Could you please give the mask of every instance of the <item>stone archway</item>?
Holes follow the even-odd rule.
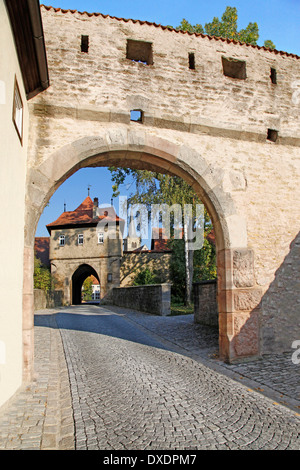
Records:
[[[100,282],[99,276],[93,267],[87,264],[81,264],[74,272],[72,276],[71,288],[72,290],[72,303],[73,305],[77,305],[81,304],[82,299],[81,298],[81,291],[83,283],[87,277],[91,276],[92,275],[93,276]]]
[[[251,311],[239,307],[239,296],[254,296],[253,306],[259,303],[259,293],[250,290],[253,286],[253,252],[247,248],[247,235],[245,219],[237,212],[231,193],[224,191],[219,167],[207,162],[200,149],[196,150],[183,143],[160,137],[144,129],[120,124],[100,125],[98,135],[84,137],[74,141],[53,152],[39,164],[28,169],[26,205],[24,264],[23,317],[24,377],[30,377],[33,363],[33,288],[32,284],[33,264],[33,249],[35,232],[39,218],[46,204],[54,192],[65,180],[79,169],[85,167],[118,165],[125,167],[147,169],[179,175],[192,186],[207,208],[211,216],[216,235],[218,274],[219,344],[220,356],[223,360],[231,362],[240,357],[257,355],[259,351],[258,311],[251,307]]]

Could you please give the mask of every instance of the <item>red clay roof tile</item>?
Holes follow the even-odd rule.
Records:
[[[41,261],[43,265],[48,266],[50,265],[49,255],[50,237],[36,237],[35,239],[34,250],[36,257]]]
[[[93,214],[93,208],[94,204],[91,198],[89,196],[73,211],[63,212],[55,221],[51,223],[46,226],[50,234],[52,228],[58,227],[69,226],[86,225],[90,224],[95,225],[101,220],[105,218],[109,223],[114,221],[119,222],[124,220],[119,218],[115,212],[113,207],[103,208],[98,208],[98,216],[94,217]]]

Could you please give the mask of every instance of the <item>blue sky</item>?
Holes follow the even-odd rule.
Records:
[[[153,0],[149,2],[142,0],[57,0],[51,0],[39,3],[65,9],[75,9],[80,11],[97,12],[118,17],[145,20],[164,25],[178,26],[183,18],[187,19],[191,24],[201,23],[203,25],[212,20],[214,16],[221,17],[227,6],[236,7],[238,12],[238,29],[246,27],[249,22],[258,22],[260,36],[258,44],[262,46],[266,39],[271,39],[275,44],[277,49],[296,54],[300,56],[300,0],[253,0],[249,1],[241,0],[215,0],[211,2],[204,0]],[[45,225],[53,221],[63,212],[65,203],[68,210],[74,210],[84,199],[88,194],[88,188],[90,184],[90,197],[99,197],[99,202],[110,204],[112,192],[111,187],[110,172],[105,168],[87,168],[78,171],[64,183],[60,187],[53,196],[40,219],[36,234],[38,236],[48,236]],[[123,196],[130,189],[123,186],[122,191]],[[118,201],[114,201],[115,207],[118,208]]]
[[[65,9],[75,9],[80,11],[97,12],[113,16],[151,21],[164,25],[178,26],[183,18],[187,19],[191,24],[201,23],[203,25],[212,20],[214,16],[221,17],[227,6],[236,7],[238,12],[238,25],[239,29],[246,27],[249,22],[257,22],[260,32],[259,45],[263,45],[264,40],[270,39],[275,43],[277,50],[282,50],[300,55],[300,43],[299,39],[300,29],[300,0],[215,0],[210,2],[206,0],[153,0],[149,2],[142,0],[58,0],[49,0],[50,4],[44,0],[44,4]]]

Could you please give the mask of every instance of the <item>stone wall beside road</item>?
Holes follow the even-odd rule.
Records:
[[[155,314],[163,316],[171,314],[171,284],[155,284],[153,285],[135,286],[128,287],[114,288],[112,298],[113,304],[118,306]]]
[[[199,323],[205,325],[214,326],[218,326],[218,317],[217,294],[217,283],[216,279],[211,281],[205,281],[196,283],[193,285],[194,293],[194,317],[195,323]]]

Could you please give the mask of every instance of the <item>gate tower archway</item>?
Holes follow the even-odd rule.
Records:
[[[100,125],[97,135],[88,136],[72,141],[52,153],[38,165],[28,170],[27,181],[24,263],[23,318],[23,335],[24,375],[27,379],[31,376],[33,364],[33,289],[32,280],[33,276],[34,240],[37,224],[45,206],[58,187],[70,176],[82,167],[117,166],[165,172],[182,177],[198,194],[210,214],[215,231],[217,255],[219,327],[219,345],[220,357],[230,363],[239,357],[258,355],[259,351],[258,313],[242,312],[235,309],[234,296],[239,292],[234,281],[242,265],[246,267],[248,278],[252,276],[253,266],[251,262],[253,258],[252,250],[247,248],[247,234],[245,221],[242,215],[237,212],[234,202],[229,192],[224,191],[219,175],[221,169],[206,161],[204,149],[196,150],[183,143],[167,139],[136,126],[121,124]],[[244,293],[247,288],[241,284]]]
[[[71,285],[72,291],[72,303],[73,305],[77,305],[81,304],[82,298],[82,286],[84,281],[90,276],[94,276],[98,281],[100,284],[100,280],[99,277],[97,273],[93,267],[87,264],[81,264],[74,272],[72,276],[72,281]]]

